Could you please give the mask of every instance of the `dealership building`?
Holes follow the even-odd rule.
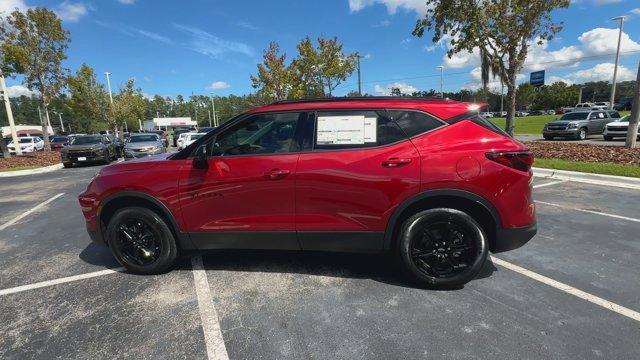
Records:
[[[190,117],[178,117],[174,118],[154,118],[150,121],[144,121],[143,128],[148,131],[153,130],[172,130],[176,128],[186,128],[197,127],[197,121],[192,121]]]

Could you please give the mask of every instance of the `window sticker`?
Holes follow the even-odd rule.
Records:
[[[318,145],[352,145],[365,143],[365,118],[363,114],[356,116],[318,116],[316,140]]]
[[[365,118],[364,121],[364,142],[367,143],[376,143],[377,141],[377,117],[374,117],[370,118]]]

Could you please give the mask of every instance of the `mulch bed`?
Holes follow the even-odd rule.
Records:
[[[554,142],[538,141],[528,141],[524,144],[534,153],[535,157],[567,160],[572,161],[595,162],[602,162],[640,166],[640,148],[629,149],[617,146],[611,146]]]
[[[32,167],[43,167],[57,164],[61,162],[60,153],[55,151],[49,152],[39,152],[31,153],[20,156],[13,156],[7,159],[0,157],[0,171],[13,168]]]

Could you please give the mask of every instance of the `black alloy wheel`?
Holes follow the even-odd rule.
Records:
[[[142,274],[156,274],[164,272],[172,266],[177,256],[177,248],[173,234],[163,219],[150,209],[138,207],[130,207],[118,211],[110,221],[106,232],[108,244],[117,260],[130,271]]]
[[[410,276],[424,286],[436,288],[448,288],[462,285],[474,278],[481,269],[487,259],[488,249],[486,235],[479,224],[466,213],[452,209],[432,209],[417,214],[405,221],[401,238],[401,258]]]

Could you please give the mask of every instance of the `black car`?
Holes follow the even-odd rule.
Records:
[[[632,106],[632,97],[623,97],[614,105],[614,109],[620,111],[631,110]]]
[[[64,167],[71,167],[75,164],[81,163],[98,162],[109,163],[118,158],[117,151],[115,145],[107,136],[98,134],[96,135],[87,135],[75,137],[72,142],[61,150],[61,157]]]

